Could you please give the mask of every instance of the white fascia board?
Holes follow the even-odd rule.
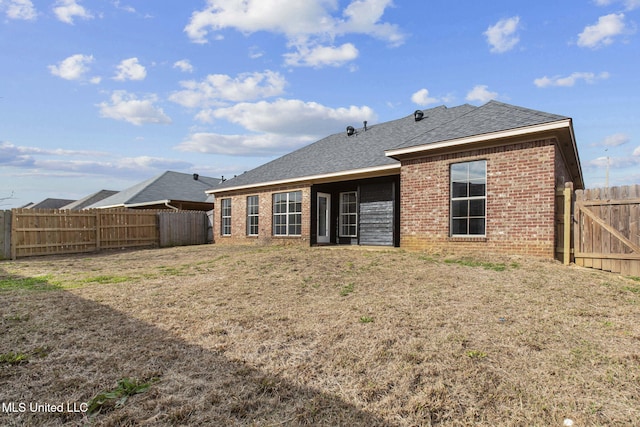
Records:
[[[165,200],[160,200],[156,201],[144,202],[131,204],[127,204],[121,205],[124,207],[128,208],[132,208],[144,206],[160,204],[166,204],[171,202],[171,200],[167,199]]]
[[[292,184],[297,183],[312,183],[319,180],[325,180],[335,178],[349,178],[354,176],[378,172],[383,172],[387,171],[400,170],[401,165],[399,163],[389,165],[366,168],[323,174],[308,176],[287,179],[251,184],[237,186],[218,189],[213,189],[205,191],[206,194],[210,194],[255,188]]]
[[[525,127],[512,129],[467,137],[437,142],[416,146],[397,149],[385,150],[385,156],[392,157],[429,151],[438,149],[459,146],[484,141],[522,136],[540,132],[566,128],[571,129],[571,123],[570,119],[565,119],[560,121]]]
[[[101,206],[93,208],[92,207],[84,208],[87,209],[106,209],[121,208],[126,206],[123,204],[117,204],[115,205]]]

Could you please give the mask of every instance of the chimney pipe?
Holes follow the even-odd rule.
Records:
[[[366,133],[367,129],[367,121],[365,121],[367,120],[363,121],[364,126],[364,130]]]

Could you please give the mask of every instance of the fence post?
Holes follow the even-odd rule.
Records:
[[[11,225],[11,260],[15,260],[17,256],[17,247],[16,249],[17,241],[17,223],[16,225],[18,215],[17,214],[18,210],[12,210]]]
[[[11,254],[11,220],[12,214],[10,210],[6,210],[4,211],[0,210],[0,260],[10,258]]]
[[[566,182],[564,190],[564,250],[563,248],[564,255],[563,257],[564,265],[569,265],[571,261],[571,237],[573,225],[572,216],[573,182]]]
[[[96,251],[100,251],[101,249],[101,238],[100,240],[101,232],[101,219],[100,210],[98,209],[94,209],[93,211],[95,215],[95,221],[96,233],[95,237],[96,245]]]

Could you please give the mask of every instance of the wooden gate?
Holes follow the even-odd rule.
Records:
[[[209,225],[209,221],[206,212],[200,211],[181,211],[177,212],[158,212],[159,228],[160,247],[195,245],[203,244],[207,243],[208,237],[207,237]]]
[[[615,187],[576,191],[575,212],[574,216],[575,224],[574,236],[575,256],[575,264],[582,266],[595,268],[631,276],[640,276],[640,184],[631,186]]]

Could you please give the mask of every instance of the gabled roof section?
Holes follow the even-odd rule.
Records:
[[[465,114],[476,107],[469,105],[463,105],[458,107],[450,108],[443,106],[425,110],[425,119],[416,122],[413,114],[397,120],[382,123],[356,129],[353,135],[349,136],[344,132],[331,135],[242,174],[225,182],[220,186],[207,192],[212,193],[236,189],[290,182],[295,182],[332,177],[337,180],[342,174],[346,177],[362,172],[373,171],[399,170],[400,163],[385,155],[385,149],[395,146],[400,141],[408,140],[425,133],[437,124],[443,124]]]
[[[207,202],[208,196],[205,191],[219,185],[221,179],[202,176],[198,176],[195,180],[195,175],[170,171],[168,171],[128,188],[87,207],[92,208],[126,207],[134,205],[139,206],[172,200],[179,201]]]
[[[447,122],[434,122],[433,127],[426,132],[415,137],[404,140],[394,147],[388,147],[387,155],[392,156],[396,153],[411,150],[401,150],[413,147],[420,147],[440,142],[457,140],[474,136],[478,137],[484,135],[491,139],[491,134],[518,129],[525,129],[529,128],[533,131],[541,125],[571,120],[567,117],[516,106],[496,101],[491,101],[482,106],[471,109],[465,114]]]
[[[101,190],[74,202],[61,207],[60,209],[73,210],[80,210],[84,208],[100,201],[117,193],[119,191],[111,190]]]
[[[482,145],[502,142],[508,139],[557,135],[564,156],[579,187],[583,181],[571,119],[568,117],[520,107],[496,101],[491,101],[479,107],[466,104],[450,108],[442,106],[423,111],[423,119],[416,121],[413,114],[400,119],[357,129],[351,137],[344,133],[334,134],[283,156],[227,181],[206,193],[213,194],[221,192],[265,186],[304,182],[309,183],[336,181],[369,176],[380,176],[399,173],[401,159],[413,156],[423,156],[434,150],[447,150],[468,149],[468,144]]]
[[[40,202],[29,205],[25,208],[32,209],[60,209],[61,207],[73,202],[74,200],[67,199],[63,199],[47,198]]]

